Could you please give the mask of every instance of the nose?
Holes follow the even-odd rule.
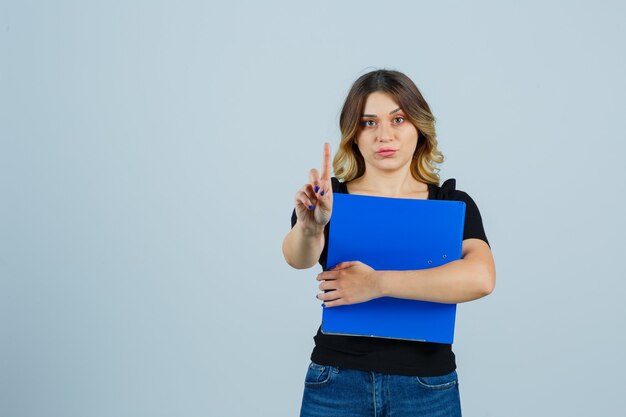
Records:
[[[382,122],[384,123],[380,123],[379,128],[379,134],[378,139],[382,142],[387,142],[393,139],[393,131],[392,127],[390,123]]]

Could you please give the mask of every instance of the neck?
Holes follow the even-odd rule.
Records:
[[[409,170],[390,172],[379,171],[373,172],[366,170],[363,176],[355,180],[359,188],[381,196],[398,197],[427,190],[427,185],[414,179]]]

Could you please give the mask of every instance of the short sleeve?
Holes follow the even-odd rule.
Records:
[[[294,207],[291,218],[291,228],[293,228],[297,222],[297,217],[296,212]]]
[[[476,238],[485,241],[489,246],[489,242],[484,229],[481,215],[477,206],[473,199],[466,193],[462,191],[455,191],[454,200],[463,201],[466,205],[465,221],[463,239],[467,239]]]

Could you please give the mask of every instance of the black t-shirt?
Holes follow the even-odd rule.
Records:
[[[447,374],[456,369],[455,357],[450,344],[396,340],[391,339],[355,336],[325,335],[321,332],[321,325],[314,338],[315,346],[310,359],[319,364],[392,374],[415,376],[434,376]],[[428,200],[451,200],[462,201],[466,203],[465,221],[463,239],[478,238],[488,243],[478,208],[468,193],[455,189],[456,181],[450,178],[440,186],[428,184]],[[329,225],[325,229],[325,245],[319,259],[320,264],[326,271]],[[346,184],[332,177],[333,193],[348,193]],[[292,227],[296,224],[297,218],[294,209],[291,221]]]

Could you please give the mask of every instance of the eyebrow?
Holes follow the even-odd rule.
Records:
[[[377,117],[377,115],[371,114],[364,114],[360,117]],[[395,109],[388,113],[390,114],[393,114],[401,110],[400,106],[399,108]]]

